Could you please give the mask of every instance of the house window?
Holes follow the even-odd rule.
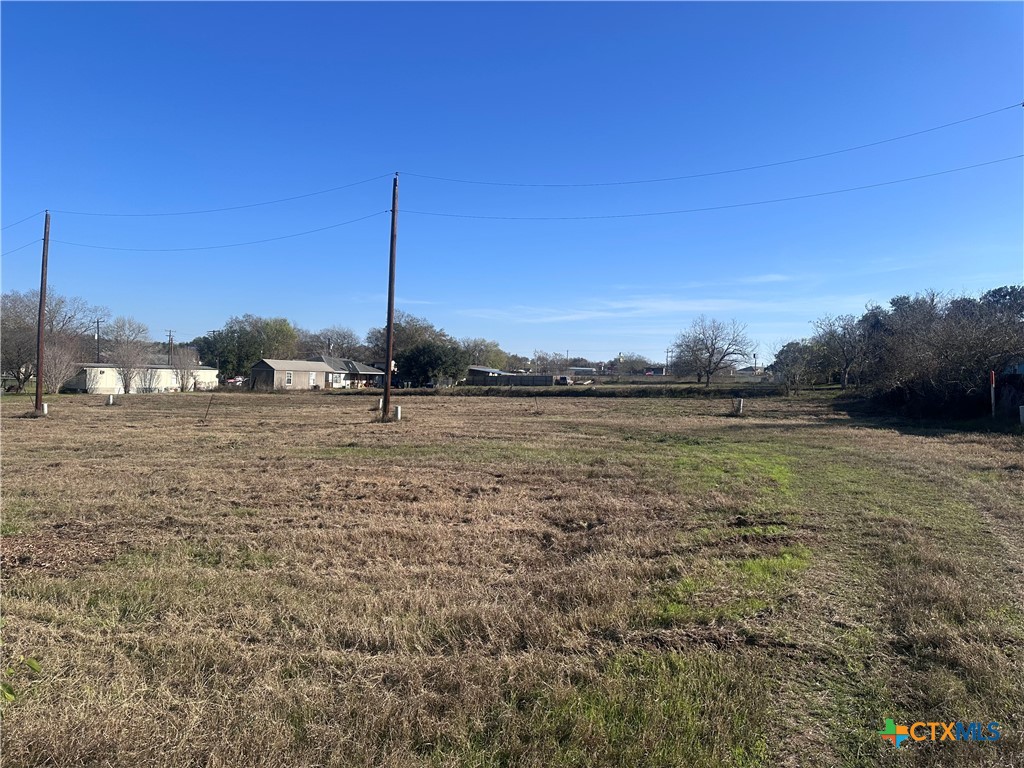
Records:
[[[285,386],[291,386],[293,382],[293,375],[292,371],[285,371]]]

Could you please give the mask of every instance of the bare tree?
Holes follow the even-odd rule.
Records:
[[[648,358],[642,355],[635,353],[627,353],[625,354],[620,354],[616,360],[616,373],[623,375],[641,375],[645,373],[646,369],[653,366],[653,362]]]
[[[199,364],[198,355],[194,349],[186,346],[177,346],[171,354],[171,365],[181,392],[187,392],[195,386],[195,371]]]
[[[677,359],[692,361],[698,372],[698,382],[703,376],[705,385],[709,387],[711,377],[727,367],[747,360],[752,353],[754,346],[746,333],[746,326],[732,319],[728,324],[715,319],[709,319],[702,315],[695,319],[688,330],[680,333],[674,345]]]
[[[19,393],[35,373],[36,358],[37,296],[34,300],[30,294],[13,291],[2,294],[0,306],[0,365],[4,376],[14,380],[14,386]]]
[[[156,392],[160,381],[160,374],[162,369],[149,365],[145,365],[138,369],[136,381],[138,382],[137,391],[147,393]]]
[[[134,382],[145,365],[149,343],[149,331],[146,325],[132,318],[120,316],[113,321],[110,333],[110,348],[108,359],[116,371],[125,393],[130,393]]]
[[[568,359],[563,355],[559,353],[550,353],[535,349],[533,355],[532,372],[542,374],[555,374],[564,371],[568,364]]]
[[[55,393],[80,370],[87,344],[85,339],[79,336],[71,336],[61,335],[50,339],[46,344],[45,353],[45,363],[43,373],[43,386],[46,393]]]
[[[86,359],[85,343],[96,319],[105,319],[110,313],[105,308],[92,306],[82,298],[64,296],[54,290],[47,294],[44,330],[45,363],[42,382],[45,392],[56,392],[76,371],[77,365]],[[17,390],[21,391],[36,371],[38,311],[38,290],[24,292],[11,291],[3,294],[0,309],[0,365],[5,376],[14,379]]]
[[[841,389],[847,389],[851,370],[860,363],[865,351],[864,333],[861,325],[853,315],[831,316],[827,315],[813,322],[817,332],[816,339],[824,349],[828,358],[839,372]]]
[[[355,332],[348,328],[339,326],[331,326],[315,332],[298,329],[298,352],[302,356],[320,355],[348,359],[361,359],[366,357],[366,348],[361,339]]]

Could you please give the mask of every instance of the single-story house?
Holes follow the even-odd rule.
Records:
[[[321,361],[266,359],[262,359],[252,366],[249,381],[249,389],[261,389],[308,390],[328,388],[332,386],[334,369]]]
[[[62,391],[95,394],[125,394],[123,382],[116,367],[110,363],[86,363],[81,366],[77,374],[62,386]],[[182,389],[173,366],[166,364],[143,364],[136,369],[131,382],[130,393],[151,393],[177,391]],[[211,390],[218,386],[217,369],[209,366],[198,366],[193,369],[193,381],[186,389]]]
[[[320,355],[309,357],[311,362],[322,362],[329,366],[333,369],[334,374],[328,381],[327,387],[335,388],[350,388],[383,387],[384,372],[374,367],[368,366],[349,359]]]

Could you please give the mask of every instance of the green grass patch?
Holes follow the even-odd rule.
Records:
[[[652,609],[654,625],[665,627],[677,626],[689,623],[703,625],[736,621],[754,616],[774,606],[795,578],[812,564],[810,548],[797,544],[783,547],[775,554],[758,555],[738,560],[715,558],[705,563],[699,574],[684,577],[664,590]]]
[[[791,496],[793,477],[792,459],[782,447],[770,442],[758,443],[724,442],[684,437],[677,442],[679,453],[676,462],[680,485],[688,492],[711,490],[727,493],[744,493],[759,498],[786,499]]]
[[[437,765],[512,766],[529,765],[550,768],[588,768],[595,765],[670,768],[686,765],[696,768],[751,768],[768,764],[767,718],[763,702],[766,692],[762,658],[747,654],[737,657],[712,652],[670,653],[640,653],[615,655],[603,665],[594,679],[574,685],[563,685],[531,695],[511,696],[508,705],[493,713],[482,729],[471,734],[466,744],[443,747],[437,754]]]

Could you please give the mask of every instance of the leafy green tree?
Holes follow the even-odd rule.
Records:
[[[458,342],[467,355],[469,365],[475,365],[504,370],[508,364],[509,356],[500,346],[497,342],[481,338],[465,338]]]
[[[298,354],[299,332],[286,318],[265,318],[247,314],[240,317],[231,317],[221,330],[211,332],[194,340],[192,344],[205,364],[216,365],[224,376],[248,376],[253,365],[262,358],[277,359],[292,359]]]
[[[437,328],[427,320],[397,309],[395,313],[393,349],[396,362],[399,355],[426,341],[442,341],[453,344],[451,337],[442,330]],[[386,327],[371,328],[366,335],[366,348],[373,361],[384,361],[386,357]]]
[[[408,381],[414,386],[421,386],[444,379],[455,381],[465,377],[469,364],[469,357],[465,350],[453,341],[426,340],[400,353],[396,358],[400,379]]]

